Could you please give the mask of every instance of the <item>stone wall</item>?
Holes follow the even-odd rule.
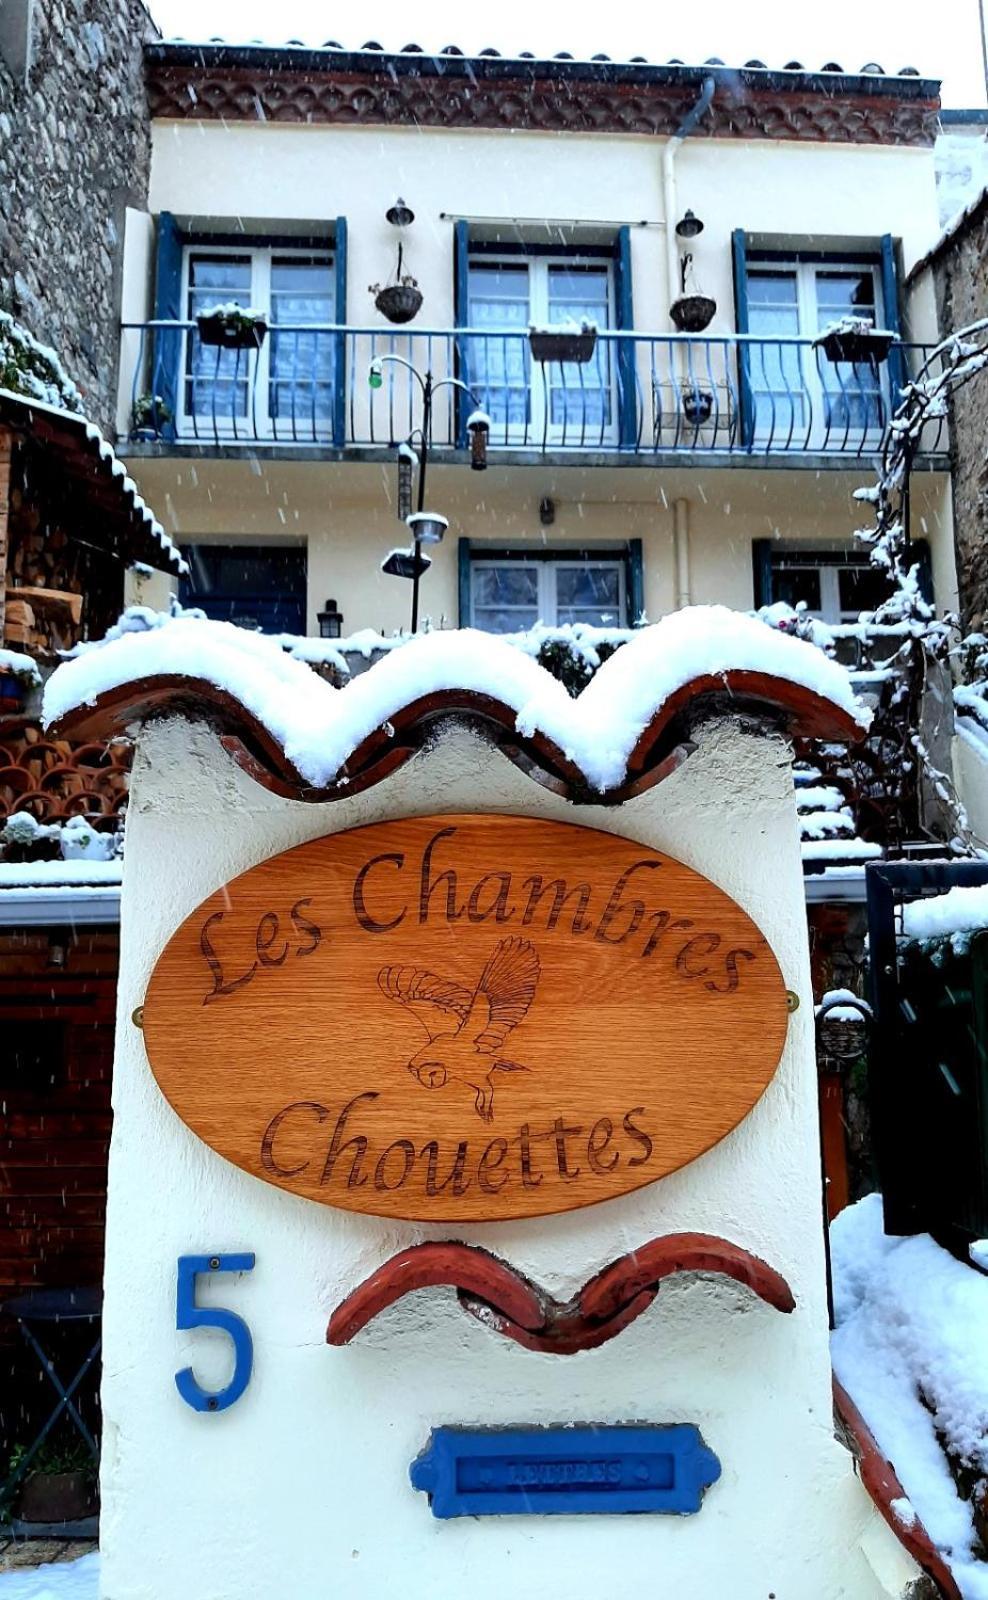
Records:
[[[980,375],[956,392],[952,405],[951,432],[955,535],[961,611],[966,629],[984,631],[988,626],[988,376]],[[988,316],[988,203],[983,201],[973,209],[968,221],[937,258],[934,267],[940,325],[944,335]]]
[[[84,395],[87,411],[106,431],[111,428],[116,382],[121,265],[125,207],[146,205],[150,157],[150,134],[142,67],[142,45],[154,32],[142,0],[32,0],[30,63],[25,80],[0,53],[0,305],[14,313],[36,337],[55,348]],[[12,7],[27,6],[27,0],[7,0]]]

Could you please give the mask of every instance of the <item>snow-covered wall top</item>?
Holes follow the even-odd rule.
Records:
[[[734,708],[773,718],[805,736],[856,739],[867,729],[869,713],[856,701],[846,671],[812,646],[780,634],[751,618],[722,607],[696,607],[672,614],[642,631],[606,662],[576,699],[535,661],[496,637],[467,629],[422,635],[339,690],[317,677],[304,662],[285,655],[278,641],[222,623],[182,618],[163,628],[121,635],[61,666],[48,682],[45,699],[45,723],[63,732],[126,727],[159,710],[200,702],[234,728],[252,752],[291,790],[324,799],[331,784],[351,784],[374,763],[392,771],[402,735],[448,712],[481,714],[569,784],[609,794],[669,753],[700,699],[731,700]]]

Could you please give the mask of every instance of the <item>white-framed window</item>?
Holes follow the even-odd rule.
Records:
[[[601,257],[472,253],[470,257],[468,273],[468,320],[471,328],[490,331],[489,337],[471,340],[467,355],[470,385],[493,420],[493,442],[541,441],[544,436],[553,442],[578,447],[613,441],[618,433],[611,350],[606,341],[598,341],[592,359],[587,363],[531,361],[528,328],[591,322],[604,331],[615,326],[613,262]]]
[[[779,342],[794,336],[809,341],[830,324],[847,317],[860,318],[880,328],[884,318],[879,262],[849,262],[836,258],[823,260],[777,259],[749,262],[747,273],[748,331],[758,337],[748,344],[748,377],[752,394],[755,437],[779,443],[803,440],[812,445],[842,444],[848,437],[879,436],[889,416],[888,389],[884,369],[869,363],[830,362],[823,353],[808,345]]]
[[[554,559],[539,559],[524,555],[475,556],[471,561],[471,626],[491,633],[510,633],[525,630],[540,622],[550,625],[585,623],[608,628],[626,625],[625,564],[623,560],[562,554]]]
[[[272,438],[328,438],[332,432],[337,336],[319,328],[335,321],[335,262],[333,250],[257,245],[238,247],[192,243],[185,248],[183,266],[183,300],[188,321],[216,304],[232,304],[265,312],[270,328],[260,350],[235,351],[203,344],[196,333],[186,334],[179,411],[185,430],[195,432],[197,424],[236,436],[239,431]]]
[[[810,614],[830,624],[856,622],[861,612],[874,610],[889,596],[888,578],[864,557],[850,552],[808,550],[773,552],[771,559],[771,576],[772,600],[785,602],[795,608],[802,602]]]

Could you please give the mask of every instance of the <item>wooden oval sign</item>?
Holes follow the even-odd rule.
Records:
[[[569,824],[498,815],[446,815],[391,822],[324,837],[256,865],[205,901],[171,938],[154,969],[144,1008],[144,1032],[152,1070],[175,1111],[214,1150],[255,1176],[306,1198],[355,1211],[411,1219],[482,1221],[561,1213],[636,1189],[692,1161],[741,1121],[764,1091],[778,1064],[787,1028],[786,992],[775,956],[755,924],[724,892],[680,862],[624,838]]]

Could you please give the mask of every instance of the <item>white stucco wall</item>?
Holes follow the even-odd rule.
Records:
[[[399,192],[417,213],[408,240],[407,269],[415,273],[426,300],[419,321],[433,328],[453,325],[452,222],[441,217],[549,219],[651,224],[632,233],[636,327],[657,330],[670,326],[661,165],[665,140],[640,136],[542,133],[517,130],[472,130],[159,121],[154,124],[150,211],[169,211],[203,229],[224,218],[236,229],[300,219],[328,223],[343,214],[349,223],[348,322],[358,325],[379,321],[366,286],[384,280],[394,263],[394,233],[383,214]],[[938,231],[933,149],[904,147],[692,137],[681,148],[676,162],[678,211],[690,207],[706,224],[694,247],[696,274],[720,307],[710,335],[734,330],[730,233],[738,227],[780,243],[811,239],[815,248],[863,248],[888,231],[902,238],[907,271]],[[918,310],[913,338],[930,338],[934,325],[932,298]]]
[[[813,472],[788,468],[695,466],[666,470],[626,467],[505,467],[493,457],[483,476],[462,467],[429,467],[430,501],[450,519],[445,543],[429,550],[434,565],[422,584],[423,613],[454,626],[458,620],[457,540],[462,535],[485,543],[542,548],[619,547],[630,538],[642,538],[646,611],[652,621],[677,608],[678,598],[673,530],[674,502],[681,498],[688,506],[691,601],[749,608],[753,602],[752,540],[770,538],[812,548],[848,548],[868,509],[853,499],[853,489],[874,480],[868,462],[853,463],[847,472]],[[317,632],[316,613],[331,595],[344,611],[346,632],[369,626],[388,631],[409,624],[410,585],[380,573],[380,562],[406,535],[394,512],[395,462],[330,464],[312,462],[143,460],[128,463],[170,534],[181,542],[305,543],[308,553],[308,630]],[[948,476],[920,472],[913,480],[913,536],[930,541],[938,609],[957,605]],[[542,496],[553,498],[557,516],[551,528],[541,526],[538,509]]]
[[[472,733],[455,729],[387,781],[352,799],[313,808],[273,797],[233,767],[207,732],[176,720],[147,729],[140,740],[128,822],[104,1313],[103,1600],[241,1600],[247,1596],[348,1600],[469,1594],[476,1600],[554,1593],[587,1600],[645,1581],[665,1594],[755,1600],[879,1600],[916,1575],[870,1504],[832,1430],[812,1020],[804,904],[787,748],[722,724],[704,730],[699,749],[674,776],[620,809],[576,808],[532,782]],[[778,1074],[750,1116],[712,1152],[657,1185],[581,1212],[534,1221],[448,1229],[376,1220],[305,1203],[233,1169],[184,1128],[155,1085],[132,1014],[166,938],[203,897],[255,862],[301,841],[354,825],[437,810],[487,810],[561,819],[625,834],[675,855],[732,894],[769,936],[788,984],[802,996]],[[598,1350],[567,1358],[528,1353],[466,1317],[446,1290],[424,1291],[400,1303],[345,1349],[325,1347],[326,1319],[344,1295],[393,1252],[422,1238],[456,1236],[481,1243],[562,1297],[614,1257],[659,1234],[683,1229],[722,1234],[760,1255],[789,1278],[798,1308],[786,1318],[732,1283],[676,1279],[628,1331]],[[438,1523],[406,1479],[433,1426],[573,1422],[694,1421],[724,1471],[696,1517],[489,1518]],[[243,1399],[220,1416],[194,1414],[179,1401],[172,1374],[191,1361],[202,1384],[218,1386],[228,1374],[228,1341],[174,1332],[175,1262],[180,1253],[256,1250],[257,1269],[239,1283],[211,1282],[203,1295],[242,1312],[255,1335],[255,1376]]]
[[[979,735],[959,729],[952,742],[953,771],[959,794],[966,810],[971,828],[979,845],[988,847],[988,748]]]

